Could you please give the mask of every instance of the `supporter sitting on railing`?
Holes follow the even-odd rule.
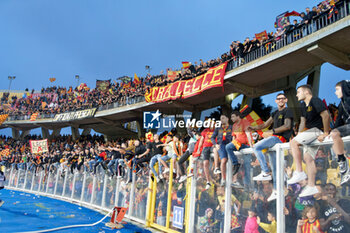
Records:
[[[345,153],[344,144],[342,138],[343,137],[350,135],[350,113],[349,115],[350,109],[350,82],[345,80],[337,83],[335,89],[336,89],[335,93],[337,97],[341,100],[338,109],[338,115],[336,119],[335,125],[335,129],[333,129],[330,135],[334,143],[332,148],[337,156],[339,167],[339,171],[342,177],[341,180],[341,185],[344,184],[350,180],[350,176],[349,161],[347,157],[345,157]]]
[[[303,85],[297,88],[297,96],[299,101],[303,101],[301,108],[301,117],[299,129],[299,132],[295,138],[290,142],[292,154],[296,164],[296,170],[293,174],[292,178],[288,180],[288,184],[293,184],[305,179],[308,178],[308,185],[299,196],[302,197],[313,195],[318,193],[315,183],[316,170],[315,163],[315,158],[318,148],[308,145],[317,139],[321,142],[329,135],[330,127],[330,117],[325,105],[319,98],[312,96],[312,88],[308,85]],[[302,167],[301,153],[299,149],[301,145],[303,146],[304,158],[307,168],[307,175],[303,172]]]
[[[265,123],[254,127],[250,126],[249,129],[254,130],[259,130],[269,128],[273,123],[272,132],[263,132],[264,139],[255,144],[253,149],[256,156],[259,161],[261,168],[261,173],[252,180],[259,181],[272,180],[273,177],[274,190],[271,195],[268,199],[269,202],[277,198],[276,183],[276,159],[281,159],[275,157],[276,153],[271,151],[269,156],[270,160],[270,164],[272,172],[272,177],[269,173],[269,169],[265,158],[265,154],[262,152],[264,149],[271,148],[278,143],[283,143],[288,142],[292,135],[293,115],[292,111],[285,106],[288,100],[283,93],[278,93],[275,101],[278,107],[278,110],[276,110]]]

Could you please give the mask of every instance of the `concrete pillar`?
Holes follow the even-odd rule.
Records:
[[[76,127],[71,126],[72,137],[73,141],[74,141],[78,140],[80,136],[79,129],[80,128]]]
[[[12,138],[15,139],[19,139],[20,137],[20,133],[18,129],[12,128]]]
[[[196,119],[197,121],[200,120],[201,116],[201,113],[203,112],[199,111],[194,111],[196,112],[192,112],[192,119]]]
[[[308,75],[307,84],[311,85],[312,87],[313,96],[318,97],[319,94],[320,78],[321,65],[315,67],[313,72],[312,73]]]
[[[61,128],[57,128],[59,129],[54,129],[50,136],[51,139],[58,138],[56,137],[60,136]]]
[[[136,122],[138,137],[139,138],[144,137],[146,132],[147,131],[143,128],[143,124],[142,119],[138,119]]]
[[[20,139],[23,140],[30,132],[30,130],[23,130],[21,134],[20,135]]]
[[[82,132],[81,136],[82,134],[82,136],[86,136],[90,134],[91,132],[91,128],[85,128]]]
[[[178,135],[183,136],[187,134],[187,132],[186,127],[181,128],[180,126],[179,128],[179,123],[176,127],[177,134],[180,134]],[[177,114],[175,116],[175,121],[185,121],[183,115],[184,111],[183,110],[179,110]]]
[[[50,134],[48,129],[43,127],[41,127],[42,137],[44,139],[49,139],[50,138]]]

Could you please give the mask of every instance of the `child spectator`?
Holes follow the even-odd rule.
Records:
[[[271,209],[270,211],[268,211],[267,219],[271,222],[270,224],[261,222],[259,215],[257,218],[257,222],[260,227],[264,230],[269,233],[276,233],[277,231],[277,225],[276,221],[275,214]]]
[[[199,223],[199,229],[200,233],[213,233],[213,227],[215,223],[212,218],[214,211],[213,213],[213,209],[209,208],[205,211],[205,215],[204,216],[200,218]]]
[[[314,205],[309,205],[304,208],[303,215],[303,219],[298,221],[297,229],[297,233],[311,233],[309,232],[318,233],[323,233],[322,229],[321,231],[321,226],[318,217],[318,207]]]
[[[259,226],[257,222],[256,211],[255,207],[253,206],[249,209],[248,213],[248,217],[246,221],[245,228],[244,232],[247,233],[259,233],[258,228]]]

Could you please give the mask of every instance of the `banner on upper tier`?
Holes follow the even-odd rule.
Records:
[[[216,87],[223,87],[224,78],[227,62],[225,62],[215,67],[211,68],[204,74],[189,80],[179,81],[170,84],[166,86],[160,87],[154,87],[150,89],[150,91],[145,94],[145,98],[147,102],[156,102],[154,103],[164,102],[170,100],[180,99],[185,99],[199,94],[206,90]]]
[[[33,154],[34,153],[41,153],[48,152],[48,143],[47,139],[43,139],[45,140],[30,140],[31,153]]]
[[[95,108],[91,108],[93,109],[78,110],[80,111],[70,112],[66,113],[56,114],[53,120],[54,121],[69,121],[82,119],[86,118],[90,118],[94,116],[97,109]]]

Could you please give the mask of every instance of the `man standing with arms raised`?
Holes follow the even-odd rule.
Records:
[[[292,184],[297,183],[307,178],[308,178],[308,184],[299,195],[299,197],[311,196],[319,192],[315,185],[316,167],[314,160],[318,150],[318,146],[309,146],[316,139],[321,142],[329,135],[330,127],[330,117],[325,105],[321,99],[312,96],[312,87],[309,85],[303,85],[297,88],[297,95],[298,101],[303,101],[301,105],[301,117],[298,134],[290,143],[290,145],[294,161],[296,165],[296,171],[294,171],[292,178],[288,180],[287,184]],[[306,163],[307,175],[303,172],[302,167],[301,152],[299,148],[300,145],[303,145],[304,162]]]
[[[283,143],[288,142],[292,134],[293,130],[292,123],[293,125],[293,114],[291,110],[285,106],[288,100],[283,93],[278,93],[275,101],[279,109],[272,113],[268,120],[262,124],[257,126],[250,126],[249,129],[254,130],[259,130],[264,129],[270,127],[273,123],[272,131],[264,132],[263,135],[264,139],[260,141],[255,145],[253,149],[255,154],[256,155],[261,167],[261,173],[257,176],[252,179],[258,181],[268,181],[272,179],[271,175],[269,173],[269,169],[266,161],[265,156],[262,150],[269,148],[271,148],[278,143]],[[272,151],[270,153],[270,164],[272,172],[274,189],[271,195],[268,199],[269,202],[277,198],[276,183],[276,152]],[[282,157],[277,159],[283,159]]]

